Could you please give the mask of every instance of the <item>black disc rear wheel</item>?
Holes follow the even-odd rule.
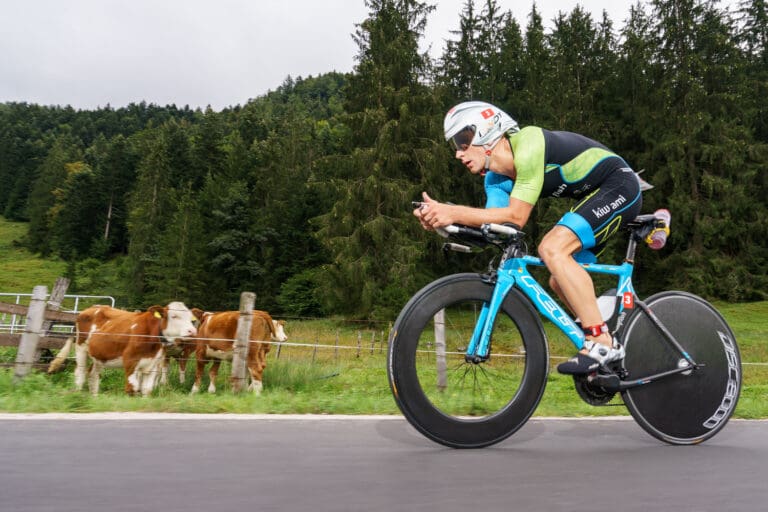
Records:
[[[741,360],[733,332],[719,313],[708,303],[699,297],[682,292],[663,292],[647,299],[646,304],[700,367],[624,391],[623,398],[630,412],[639,425],[656,438],[672,444],[695,444],[712,437],[724,427],[735,409],[741,386]],[[645,312],[638,308],[628,320],[622,336],[626,351],[624,366],[628,373],[627,380],[638,379],[685,365],[685,359],[666,341]]]

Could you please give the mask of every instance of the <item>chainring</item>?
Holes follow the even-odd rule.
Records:
[[[615,391],[611,392],[606,390],[602,387],[589,382],[589,375],[573,375],[575,388],[580,398],[590,405],[595,406],[602,406],[606,405],[612,400],[616,393]]]

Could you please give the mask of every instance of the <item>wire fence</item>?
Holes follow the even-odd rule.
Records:
[[[288,341],[262,340],[252,339],[251,343],[268,344],[272,350],[270,356],[277,359],[288,357],[311,358],[311,361],[335,361],[351,357],[357,358],[386,352],[393,322],[365,320],[348,320],[293,316],[281,318],[287,322]],[[73,325],[54,324],[45,335],[47,340],[41,347],[40,360],[28,364],[39,367],[52,359],[54,350],[61,348],[68,337],[73,335]],[[114,305],[114,298],[109,296],[66,295],[68,311],[77,312],[78,308],[88,307],[95,304]],[[0,333],[15,334],[26,325],[26,317],[0,312]],[[127,338],[138,338],[132,343],[154,343],[165,338],[160,335],[121,333],[95,331],[91,334],[108,335],[114,339]],[[177,339],[175,346],[193,345],[202,340],[235,343],[235,338],[211,338],[185,337]],[[0,293],[0,302],[5,298],[12,298],[15,304],[27,305],[32,294],[16,294]],[[6,343],[12,350],[0,351],[0,367],[14,366],[12,345]],[[767,367],[768,362],[760,361],[743,361],[742,366]],[[493,353],[497,357],[525,357],[519,353]],[[571,356],[550,355],[550,360],[557,361],[566,359]],[[291,325],[295,326],[298,335],[291,335]],[[336,328],[328,326],[334,322],[342,327]],[[175,310],[171,307],[170,311],[190,311],[186,309]],[[461,355],[460,351],[449,354]],[[75,359],[68,354],[67,360]]]
[[[269,345],[271,357],[278,359],[292,358],[309,359],[313,362],[320,361],[337,361],[352,358],[358,358],[386,353],[388,349],[390,331],[381,329],[361,330],[350,332],[327,330],[323,332],[316,332],[314,338],[291,339],[290,329],[286,328],[289,341],[277,341],[270,339],[249,339],[252,346],[256,344]],[[106,335],[114,339],[133,339],[133,343],[155,343],[166,339],[161,335],[118,333],[99,331],[94,331],[90,334]],[[194,346],[199,342],[212,342],[235,343],[235,338],[197,337],[180,337],[165,348],[173,347],[177,349]],[[14,365],[12,351],[8,351],[6,357],[0,357],[0,367],[9,367]],[[524,358],[524,353],[493,352],[495,357]],[[742,361],[742,366],[768,367],[768,362]],[[70,334],[56,333],[48,336],[59,340],[62,346]],[[572,356],[550,355],[550,361],[559,361],[567,359]],[[461,356],[463,352],[449,350],[445,354]],[[171,351],[171,358],[180,358],[179,350]],[[428,348],[419,350],[425,353],[435,352]],[[194,358],[194,351],[189,351],[187,358]],[[54,355],[50,353],[43,356],[49,359]],[[74,356],[68,355],[66,360],[74,360]],[[303,319],[310,322],[316,319]]]

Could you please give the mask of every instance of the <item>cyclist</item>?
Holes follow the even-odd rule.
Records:
[[[532,125],[519,130],[517,122],[496,106],[484,102],[470,101],[455,105],[444,118],[444,136],[455,151],[455,156],[473,174],[483,176],[487,199],[485,209],[437,202],[423,191],[423,205],[413,212],[425,229],[431,230],[455,223],[478,227],[485,223],[511,223],[524,227],[539,197],[568,197],[576,200],[575,204],[543,238],[538,247],[538,252],[550,273],[549,285],[580,320],[587,341],[577,355],[558,366],[558,371],[567,374],[586,374],[597,370],[599,366],[624,357],[624,349],[611,336],[599,310],[591,276],[578,264],[595,262],[610,236],[639,214],[642,202],[639,178],[623,159],[598,142],[576,133],[546,130]]]

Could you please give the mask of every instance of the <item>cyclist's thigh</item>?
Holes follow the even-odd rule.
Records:
[[[627,168],[620,168],[608,175],[603,181],[598,189],[587,198],[576,205],[572,211],[563,216],[559,223],[574,230],[581,240],[583,249],[601,248],[611,236],[639,214],[642,206],[642,199],[638,181],[631,169]]]

